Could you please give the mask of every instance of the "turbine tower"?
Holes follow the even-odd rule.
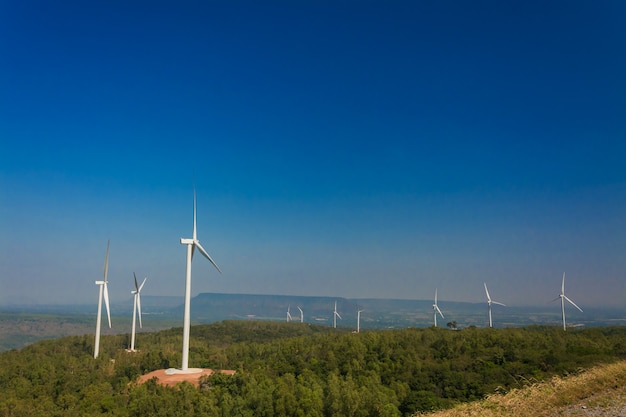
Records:
[[[140,294],[143,287],[147,279],[147,276],[139,286],[137,280],[135,273],[133,271],[134,279],[135,290],[131,291],[134,296],[133,318],[132,322],[131,341],[131,345],[129,351],[134,352],[135,350],[136,321],[137,312],[139,317],[139,325],[142,329],[142,316],[141,309]]]
[[[289,304],[287,311],[287,320],[285,321],[290,322],[292,321],[292,317],[290,313],[290,306]]]
[[[561,301],[562,319],[563,326],[563,330],[566,331],[565,307],[565,301],[567,301],[575,307],[581,312],[583,312],[583,310],[578,306],[570,299],[565,295],[564,285],[565,279],[565,272],[563,273],[562,284],[561,293],[558,297],[551,301],[557,301],[560,297]]]
[[[437,327],[437,314],[439,314],[443,319],[444,317],[444,316],[438,306],[437,301],[437,288],[435,291],[434,304],[433,303],[434,318],[434,327]]]
[[[110,239],[107,244],[107,248],[106,252],[104,268],[104,281],[95,281],[95,284],[100,286],[99,291],[99,298],[97,314],[96,333],[95,337],[94,358],[97,358],[99,353],[100,336],[101,330],[101,323],[102,301],[104,295],[104,300],[107,312],[107,316],[108,320],[109,328],[111,328],[111,324],[109,304],[108,289],[108,263],[109,253]]]
[[[343,319],[337,311],[337,303],[335,300],[335,305],[333,315],[333,328],[336,328],[336,322],[337,316],[339,319]]]
[[[185,294],[183,333],[182,362],[181,371],[188,371],[189,338],[190,326],[190,309],[191,287],[191,268],[194,251],[196,249],[206,258],[210,261],[213,266],[221,273],[220,269],[203,247],[201,245],[197,238],[196,217],[196,197],[195,186],[194,189],[193,225],[193,231],[192,238],[181,238],[180,243],[187,246],[186,269]]]
[[[489,327],[491,328],[493,327],[492,322],[492,304],[496,304],[498,305],[505,306],[505,304],[495,301],[492,300],[489,293],[485,282],[484,286],[487,298],[488,307],[489,323]]]
[[[358,310],[358,306],[357,309],[357,331],[355,332],[359,333],[360,331],[360,322],[361,312],[365,311],[363,310]]]
[[[300,312],[300,322],[303,323],[304,321],[303,315],[303,311],[299,306],[297,307]]]

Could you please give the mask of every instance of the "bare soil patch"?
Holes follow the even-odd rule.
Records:
[[[158,383],[165,386],[173,386],[182,382],[189,382],[198,388],[200,379],[205,376],[209,376],[216,372],[227,375],[232,375],[236,372],[233,370],[223,370],[215,371],[211,369],[203,369],[199,372],[193,373],[180,373],[168,374],[166,369],[159,369],[161,370],[156,370],[144,375],[140,376],[138,380],[138,384],[141,384],[153,378],[157,378]]]

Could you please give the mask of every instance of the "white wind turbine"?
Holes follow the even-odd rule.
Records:
[[[94,358],[97,358],[99,353],[100,336],[101,330],[101,323],[102,301],[104,295],[104,300],[107,312],[107,316],[108,320],[109,328],[111,328],[111,324],[109,304],[108,289],[108,262],[110,241],[108,241],[104,267],[104,281],[95,281],[95,284],[100,286],[99,293],[99,298],[97,316],[96,330],[95,341],[94,354]]]
[[[300,322],[303,323],[304,321],[303,315],[303,311],[299,306],[297,307],[300,312]]]
[[[339,319],[343,319],[337,311],[337,303],[335,300],[335,305],[333,315],[333,328],[336,328],[336,322],[337,316]]]
[[[442,318],[444,318],[444,316],[440,309],[439,308],[437,302],[437,288],[435,291],[434,304],[433,303],[434,318],[434,326],[437,327],[437,314],[441,315]]]
[[[489,327],[492,328],[492,309],[491,305],[494,304],[505,306],[505,304],[495,301],[492,300],[489,293],[487,288],[486,283],[484,283],[484,287],[486,292],[488,306],[489,322]]]
[[[181,238],[180,243],[187,246],[185,297],[183,335],[182,362],[181,371],[185,372],[188,371],[189,338],[190,328],[190,309],[191,287],[191,267],[194,250],[197,248],[200,253],[211,262],[212,265],[221,273],[220,269],[203,247],[201,245],[197,238],[196,217],[196,197],[195,186],[194,188],[194,199],[193,222],[193,231],[192,238]]]
[[[289,304],[287,311],[287,320],[285,321],[289,322],[292,321],[292,317],[290,313],[290,306]]]
[[[555,301],[559,299],[561,299],[562,319],[563,326],[563,330],[566,331],[565,307],[565,302],[566,300],[575,307],[581,312],[583,312],[583,310],[578,306],[570,299],[565,295],[564,287],[565,277],[565,272],[563,273],[562,284],[561,293],[558,297],[551,301]]]
[[[360,322],[361,312],[365,311],[363,310],[358,310],[358,306],[357,309],[357,331],[355,332],[359,333],[360,331]]]
[[[131,345],[129,351],[134,352],[135,350],[136,321],[137,312],[139,317],[139,325],[142,329],[142,318],[141,307],[140,294],[143,287],[147,279],[146,276],[141,284],[142,285],[138,285],[137,279],[135,274],[133,271],[134,279],[135,290],[131,291],[134,296],[133,318],[132,322],[131,341]]]

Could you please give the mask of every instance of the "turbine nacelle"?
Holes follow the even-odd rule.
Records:
[[[192,259],[193,255],[195,249],[197,248],[200,253],[207,259],[211,262],[211,263],[220,273],[222,272],[220,268],[210,256],[197,239],[191,238],[192,239],[186,238],[181,238],[180,243],[184,245],[191,245],[192,249]]]
[[[443,318],[445,318],[438,306],[435,303],[433,306],[433,309],[436,315],[437,313]]]
[[[103,296],[105,305],[107,311],[107,315],[109,328],[111,328],[110,307],[108,292],[108,281],[104,280],[105,281],[95,281],[95,284],[101,286]],[[101,300],[99,300],[100,305],[99,306],[99,310],[101,307]]]
[[[337,302],[335,301],[334,309],[333,314],[333,328],[336,328],[336,322],[337,318],[342,319],[342,318],[340,315],[337,311]]]
[[[341,320],[342,318],[338,312],[337,311],[337,302],[335,302],[334,315],[340,318]]]
[[[583,312],[583,310],[578,306],[570,299],[567,296],[563,295],[562,297],[566,300],[581,312]]]

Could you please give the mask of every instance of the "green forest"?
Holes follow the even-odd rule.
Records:
[[[93,359],[93,335],[75,336],[37,342],[20,350],[0,353],[0,416],[191,416],[409,416],[483,398],[490,393],[503,392],[554,376],[576,373],[591,366],[626,358],[626,327],[601,327],[563,331],[560,327],[544,326],[499,329],[471,328],[456,330],[430,327],[354,333],[343,330],[306,324],[253,321],[227,321],[191,328],[190,366],[217,369],[232,369],[238,371],[232,376],[217,374],[204,378],[199,388],[187,383],[165,388],[152,380],[138,386],[137,377],[154,370],[181,366],[182,329],[178,328],[152,333],[139,333],[136,342],[140,352],[126,353],[130,335],[106,336],[102,337],[99,358]]]

